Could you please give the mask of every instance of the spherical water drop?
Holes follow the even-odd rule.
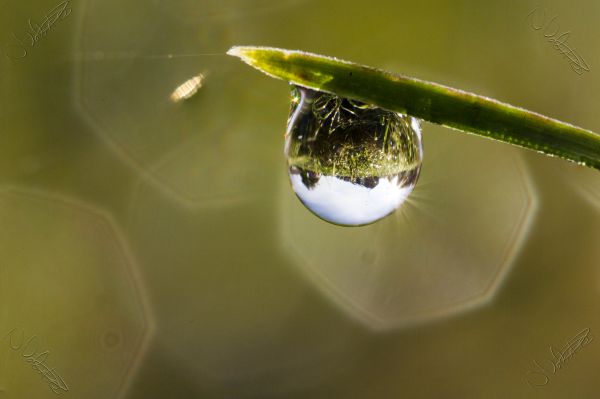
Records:
[[[417,181],[422,161],[422,148],[420,128],[417,119],[356,101],[301,87],[293,86],[291,107],[286,134],[285,152],[288,160],[289,172],[292,187],[299,199],[309,210],[322,219],[338,225],[355,226],[372,223],[390,214],[401,205],[412,191]]]

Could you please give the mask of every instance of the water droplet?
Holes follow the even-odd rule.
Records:
[[[420,127],[417,119],[356,101],[330,94],[292,85],[292,100],[286,135],[285,152],[288,160],[289,172],[292,187],[301,202],[318,217],[335,224],[349,226],[365,225],[376,221],[390,214],[401,205],[412,191],[417,181],[422,161],[422,148]]]

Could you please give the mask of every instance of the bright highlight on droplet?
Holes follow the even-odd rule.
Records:
[[[195,95],[202,86],[206,76],[205,73],[201,73],[186,81],[174,90],[170,97],[171,101],[175,103],[186,100],[190,98]]]
[[[422,160],[422,148],[420,127],[417,119],[356,101],[293,85],[291,107],[286,136],[285,150],[288,160],[289,174],[293,190],[304,205],[320,218],[338,225],[355,226],[372,223],[390,214],[402,204],[412,191],[418,179]]]

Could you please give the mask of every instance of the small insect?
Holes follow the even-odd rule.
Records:
[[[206,77],[206,73],[201,73],[186,81],[175,89],[171,95],[170,98],[172,102],[177,103],[181,101],[186,100],[190,98],[197,93],[202,86]]]

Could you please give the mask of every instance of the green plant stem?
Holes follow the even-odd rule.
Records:
[[[600,135],[590,131],[517,107],[482,96],[421,80],[329,57],[303,52],[264,47],[251,47],[237,46],[230,49],[227,54],[239,57],[248,64],[271,76],[302,86],[335,94],[339,96],[353,99],[469,133],[475,134],[512,144],[552,156],[556,156],[600,170]]]

